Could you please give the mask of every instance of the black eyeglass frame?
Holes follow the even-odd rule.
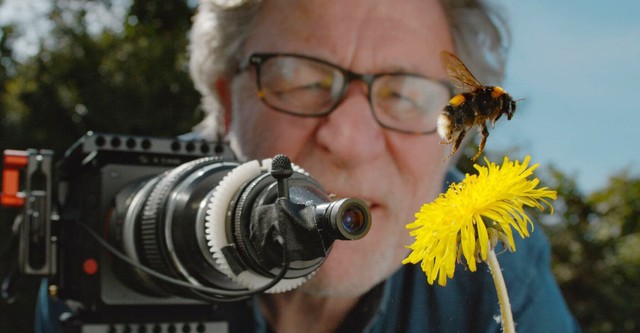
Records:
[[[454,88],[450,82],[446,80],[438,80],[414,73],[398,72],[390,72],[371,74],[363,74],[357,73],[325,60],[303,54],[293,53],[254,53],[249,56],[247,63],[239,68],[236,75],[245,71],[251,66],[255,67],[256,75],[256,85],[258,89],[258,96],[264,104],[277,111],[301,117],[316,118],[327,116],[336,109],[344,99],[346,91],[353,80],[354,81],[359,80],[365,83],[367,87],[367,99],[369,103],[371,113],[378,124],[383,128],[406,134],[424,135],[436,133],[437,129],[434,123],[434,129],[420,132],[404,130],[392,127],[381,122],[374,109],[371,92],[374,81],[379,77],[398,76],[409,76],[424,79],[442,84],[449,90],[449,97],[454,96]],[[261,81],[261,65],[272,58],[285,56],[303,59],[312,61],[326,65],[339,71],[344,77],[345,81],[339,93],[339,98],[325,111],[315,114],[307,114],[294,112],[272,105],[265,97]]]

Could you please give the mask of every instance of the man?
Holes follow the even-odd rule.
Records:
[[[444,162],[448,149],[434,133],[437,115],[451,96],[438,55],[442,49],[458,53],[481,79],[495,79],[501,75],[501,35],[484,6],[474,1],[405,0],[401,1],[356,0],[344,1],[311,0],[301,1],[269,0],[227,5],[202,0],[191,37],[191,71],[210,116],[200,129],[206,135],[226,135],[239,157],[246,159],[262,159],[282,152],[306,170],[330,192],[340,197],[359,197],[369,202],[374,222],[370,232],[362,241],[337,242],[325,263],[311,280],[292,292],[259,296],[256,308],[257,330],[284,332],[386,331],[498,332],[498,305],[489,273],[459,271],[446,287],[430,287],[419,268],[400,265],[412,241],[405,227],[422,204],[433,200],[441,190],[450,161]],[[538,230],[533,238],[518,244],[518,253],[501,255],[519,332],[562,332],[578,330],[549,271],[548,247]],[[499,68],[489,67],[492,59]]]

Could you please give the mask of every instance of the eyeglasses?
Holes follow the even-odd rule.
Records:
[[[321,117],[329,114],[341,103],[351,82],[355,80],[362,80],[367,86],[368,100],[375,119],[382,127],[404,133],[417,134],[435,133],[437,119],[441,111],[448,102],[452,92],[450,85],[443,81],[431,79],[415,74],[403,73],[359,74],[323,60],[303,55],[282,53],[257,53],[250,56],[247,65],[239,70],[245,71],[249,65],[255,66],[259,98],[267,105],[277,111],[304,117]]]

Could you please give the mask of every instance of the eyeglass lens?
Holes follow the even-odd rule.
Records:
[[[265,103],[277,110],[303,116],[320,116],[330,113],[340,102],[347,87],[347,71],[337,66],[319,60],[290,55],[276,55],[258,63],[258,85]],[[444,83],[413,74],[395,73],[375,75],[368,88],[369,99],[375,118],[384,127],[404,132],[415,133],[425,133],[435,131],[438,114],[447,103],[450,96],[450,90]]]

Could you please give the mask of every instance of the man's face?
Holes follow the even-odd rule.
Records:
[[[258,99],[254,70],[247,70],[230,81],[231,101],[230,138],[236,151],[246,159],[263,159],[283,152],[296,164],[303,168],[329,192],[341,197],[358,197],[369,201],[372,214],[372,227],[368,235],[360,241],[336,242],[326,262],[312,279],[300,288],[316,295],[358,296],[396,271],[407,253],[406,246],[412,242],[404,225],[414,220],[414,214],[422,204],[435,198],[441,187],[445,170],[445,146],[440,144],[437,135],[419,135],[405,134],[384,129],[377,123],[371,112],[364,83],[356,81],[349,86],[346,97],[333,113],[323,118],[304,118],[273,111]],[[285,1],[267,0],[264,4],[244,48],[244,57],[256,52],[290,52],[321,58],[358,73],[408,72],[438,79],[445,79],[444,70],[439,62],[439,51],[454,49],[443,12],[437,0],[376,1],[370,0],[331,1],[323,0]]]

